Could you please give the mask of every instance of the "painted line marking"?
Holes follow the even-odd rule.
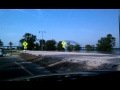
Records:
[[[31,75],[35,75],[34,74],[27,70],[24,66],[17,62],[14,63],[17,64],[19,66]]]

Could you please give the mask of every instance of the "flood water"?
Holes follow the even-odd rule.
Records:
[[[81,51],[71,51],[73,52],[77,52],[90,53],[94,53],[107,54],[113,54],[120,55],[120,49],[118,48],[114,48],[111,52],[107,52],[99,51],[93,50],[95,51],[87,51],[84,49],[79,50]]]

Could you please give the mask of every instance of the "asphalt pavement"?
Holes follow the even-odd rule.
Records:
[[[10,56],[6,57],[0,57],[0,81],[8,80],[14,78],[12,79],[17,78],[26,77],[38,75],[43,75],[50,74],[50,72],[43,67],[41,67],[37,65],[30,62],[24,60],[17,56]]]

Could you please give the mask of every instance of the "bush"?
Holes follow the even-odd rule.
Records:
[[[115,40],[117,40],[113,37],[111,36],[113,35],[109,34],[105,37],[102,37],[99,41],[98,39],[98,44],[95,45],[97,46],[96,49],[98,51],[111,51],[112,49],[115,45]]]
[[[74,45],[69,44],[67,47],[67,50],[71,52],[72,51],[74,50]]]
[[[87,51],[91,51],[93,49],[91,45],[86,45],[85,48]]]
[[[80,44],[79,46],[78,44],[74,46],[74,50],[77,51],[79,51],[81,49]]]

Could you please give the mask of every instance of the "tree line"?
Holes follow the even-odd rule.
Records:
[[[8,48],[6,49],[15,49],[13,48],[12,47],[13,43],[11,42],[7,43],[10,45],[6,47]],[[0,46],[1,48],[4,44],[2,40],[0,38]]]
[[[37,42],[35,41],[37,41],[37,37],[34,35],[29,33],[25,33],[23,36],[23,38],[21,38],[19,42],[20,42],[21,46],[21,47],[19,48],[24,49],[23,42],[26,41],[28,43],[27,48],[29,50],[41,50],[52,51],[56,50],[60,51],[64,51],[66,49],[63,48],[61,43],[63,42],[61,41],[60,40],[57,44],[56,40],[52,39],[53,40],[46,40],[42,39]],[[71,50],[79,51],[81,47],[79,47],[81,46],[77,44],[75,45],[70,44],[66,47],[68,51],[73,51]]]
[[[29,50],[40,50],[53,51],[55,50],[60,51],[64,51],[66,49],[68,51],[79,51],[81,48],[81,46],[77,44],[76,45],[70,44],[72,43],[67,43],[66,48],[63,48],[61,43],[63,42],[61,41],[58,42],[58,44],[55,40],[55,39],[50,40],[46,40],[42,39],[38,40],[37,39],[36,35],[34,35],[30,33],[25,33],[21,39],[19,40],[20,44],[20,47],[17,48],[20,48],[22,50],[24,49],[23,42],[26,41],[28,43],[27,48]],[[106,37],[101,37],[98,41],[96,45],[96,49],[94,45],[90,45],[90,44],[85,45],[85,49],[88,51],[94,50],[101,51],[111,51],[115,45],[116,38],[111,35],[112,34],[107,34]],[[4,45],[2,41],[0,39],[0,46],[3,46]],[[11,42],[9,44],[11,47],[13,43]]]

